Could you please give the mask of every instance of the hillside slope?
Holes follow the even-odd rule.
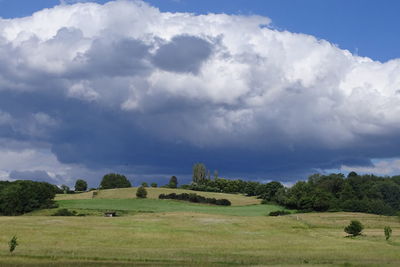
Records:
[[[226,199],[230,200],[233,206],[241,206],[259,204],[261,203],[261,200],[254,197],[247,197],[243,195],[239,194],[231,194],[208,192],[201,192],[189,190],[180,189],[160,188],[152,188],[150,187],[146,189],[148,193],[147,198],[152,199],[158,199],[159,194],[166,194],[175,193],[179,194],[184,193],[195,193],[202,196],[211,198],[222,199]],[[79,200],[96,198],[97,199],[131,199],[136,198],[137,187],[130,188],[109,189],[73,194],[60,194],[56,196],[56,200]],[[97,195],[93,194],[97,191]]]

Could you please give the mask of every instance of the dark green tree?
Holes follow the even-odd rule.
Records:
[[[49,208],[54,207],[54,199],[56,192],[55,186],[47,183],[42,182],[26,181],[16,181],[7,184],[7,186],[0,188],[0,214],[5,215],[18,215],[26,213],[37,209],[44,208]]]
[[[142,185],[144,187],[148,187],[148,183],[146,182],[142,182],[141,186]]]
[[[86,181],[82,179],[78,179],[75,184],[75,191],[86,191],[88,186]]]
[[[389,240],[392,234],[392,230],[390,226],[385,226],[384,229],[385,239],[388,240]]]
[[[131,187],[131,184],[129,180],[123,175],[114,173],[112,173],[104,175],[100,185],[100,189],[105,189],[122,188],[126,188]]]
[[[151,182],[151,187],[155,188],[158,187],[157,183],[153,182],[152,184]]]
[[[355,172],[353,171],[352,171],[348,174],[347,178],[348,177],[355,177],[359,175]]]
[[[350,224],[344,228],[344,231],[350,235],[352,236],[356,236],[361,235],[361,233],[364,228],[364,227],[360,222],[356,220],[352,220]]]
[[[171,188],[177,188],[178,182],[177,178],[176,176],[172,176],[169,181],[168,187]]]
[[[136,196],[138,198],[146,198],[147,196],[147,191],[145,187],[141,186],[137,189]]]
[[[8,242],[9,248],[10,253],[14,253],[13,252],[18,245],[17,237],[15,236],[13,236],[11,240]]]

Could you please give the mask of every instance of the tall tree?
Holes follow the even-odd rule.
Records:
[[[207,179],[207,170],[204,164],[202,163],[196,163],[193,167],[193,182],[199,184],[204,184]]]
[[[82,179],[78,179],[75,184],[75,191],[86,191],[88,186],[86,181]]]
[[[169,181],[168,187],[171,188],[177,188],[178,182],[177,178],[176,176],[172,176]]]

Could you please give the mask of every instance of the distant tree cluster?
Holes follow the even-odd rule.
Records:
[[[353,172],[346,178],[341,174],[335,174],[325,175],[315,174],[309,177],[307,182],[302,181],[298,182],[290,188],[281,189],[277,193],[276,202],[287,207],[304,211],[316,211],[339,210],[355,212],[362,212],[386,215],[395,215],[400,209],[400,176],[390,177],[380,177],[372,175],[358,175]]]
[[[55,203],[53,200],[55,196],[60,190],[57,186],[49,184],[50,183],[20,180],[13,182],[0,182],[0,215],[20,215],[38,209],[55,207]]]
[[[191,185],[185,185],[181,186],[181,188],[193,190],[198,191],[217,192],[228,193],[239,193],[244,194],[248,196],[257,196],[263,199],[268,202],[274,202],[276,199],[276,195],[279,190],[285,188],[282,184],[274,181],[266,184],[261,183],[252,181],[246,181],[239,179],[233,180],[221,178],[218,178],[218,172],[214,170],[214,177],[215,178],[211,179],[209,173],[204,164],[200,163],[196,163],[193,168],[193,179]]]
[[[216,177],[212,179],[206,174],[209,173],[203,163],[196,163],[193,168],[193,180],[191,184],[180,186],[182,188],[200,191],[232,193],[240,193],[250,196],[256,196],[263,199],[263,203],[273,202],[291,209],[296,209],[302,211],[321,211],[336,210],[356,212],[362,212],[386,215],[393,215],[400,211],[400,176],[386,177],[380,177],[372,175],[359,175],[354,172],[349,173],[347,178],[342,174],[335,174],[325,175],[317,174],[311,175],[307,181],[300,181],[291,187],[286,189],[281,183],[275,181],[264,184],[252,181],[246,181],[238,179],[234,180],[225,179]]]
[[[218,205],[228,206],[232,205],[230,201],[226,199],[222,199],[208,198],[193,193],[187,194],[189,193],[175,194],[177,193],[173,193],[169,194],[161,194],[159,195],[159,199],[171,199],[187,201],[197,203],[202,203]]]

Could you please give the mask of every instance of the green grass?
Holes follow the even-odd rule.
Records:
[[[177,266],[241,266],[268,265],[291,266],[307,265],[320,266],[400,266],[400,218],[357,213],[318,213],[298,214],[276,217],[265,216],[268,212],[283,208],[275,205],[258,205],[253,202],[259,200],[238,195],[227,195],[236,201],[234,206],[220,206],[197,204],[180,201],[155,199],[164,189],[151,190],[151,199],[137,199],[132,196],[133,188],[114,190],[104,190],[94,199],[87,193],[57,197],[60,208],[66,208],[90,215],[83,217],[60,217],[50,216],[55,210],[43,210],[17,217],[0,217],[0,266],[158,266],[162,265]],[[366,226],[363,235],[355,238],[348,238],[342,229],[352,220],[359,220]],[[8,253],[7,243],[13,235],[17,235],[19,244],[12,256]],[[390,226],[393,230],[391,241],[385,241],[383,226]],[[102,213],[106,210],[117,210],[121,217],[105,218]],[[212,193],[212,197],[221,198],[219,193]],[[180,190],[166,189],[180,192]]]
[[[202,204],[198,204],[181,201],[150,199],[83,199],[81,200],[61,200],[57,201],[61,208],[75,209],[80,210],[114,210],[138,212],[195,212],[213,214],[233,215],[240,216],[266,216],[269,212],[282,209],[282,207],[275,205],[258,205],[236,206],[219,206]]]
[[[304,264],[319,266],[400,266],[400,224],[397,218],[353,213],[329,213],[297,214],[279,217],[257,216],[232,216],[217,214],[208,214],[188,212],[169,212],[167,213],[139,213],[134,216],[112,218],[98,217],[60,217],[38,216],[0,217],[0,266],[32,265],[105,266],[160,265],[187,266],[198,265],[203,266],[260,265],[298,266]],[[358,219],[367,226],[364,235],[356,238],[346,238],[342,228],[354,219]],[[18,236],[19,244],[13,256],[8,253],[7,243],[14,234]],[[384,240],[383,225],[391,225],[394,235],[389,243]]]

